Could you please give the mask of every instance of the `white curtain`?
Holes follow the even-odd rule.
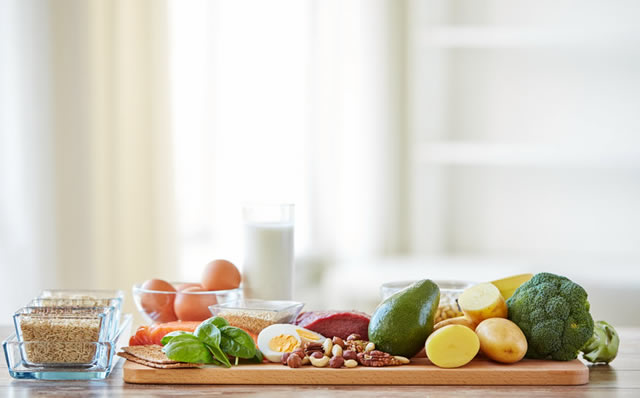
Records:
[[[134,0],[3,1],[1,12],[3,37],[1,50],[2,79],[0,147],[9,157],[3,157],[0,186],[2,190],[0,257],[2,282],[9,290],[0,304],[1,313],[8,314],[42,288],[119,288],[129,291],[133,283],[154,276],[175,279],[174,201],[168,101],[168,43],[166,5],[163,1]],[[128,309],[134,308],[130,299]]]

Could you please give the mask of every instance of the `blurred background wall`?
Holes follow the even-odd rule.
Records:
[[[550,271],[566,275],[588,288],[595,316],[622,325],[640,324],[640,312],[632,304],[640,299],[640,33],[640,4],[634,1],[378,0],[323,1],[189,0],[184,1],[106,0],[0,1],[0,261],[3,290],[0,313],[8,315],[44,287],[131,288],[131,284],[153,277],[174,280],[197,280],[204,264],[214,258],[227,258],[242,266],[241,202],[282,200],[296,202],[296,297],[312,308],[355,308],[371,311],[379,300],[378,286],[385,281],[424,278],[484,281],[521,272]]]

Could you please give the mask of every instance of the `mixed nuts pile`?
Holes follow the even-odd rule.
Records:
[[[303,365],[310,364],[315,367],[348,368],[354,368],[359,365],[372,367],[376,367],[408,364],[410,359],[400,356],[394,356],[388,353],[376,350],[374,343],[362,339],[360,335],[356,334],[351,334],[346,341],[341,338],[336,336],[331,339],[327,338],[323,343],[307,343],[293,351],[284,353],[282,357],[282,364],[294,368],[298,368]]]

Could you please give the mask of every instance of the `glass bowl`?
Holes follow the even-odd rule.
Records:
[[[178,320],[189,321],[202,321],[207,319],[211,316],[208,307],[214,304],[225,303],[243,298],[242,288],[215,291],[193,292],[183,292],[185,291],[172,292],[143,289],[140,284],[135,284],[132,289],[132,292],[135,304],[138,310],[148,322],[155,323],[169,322]],[[177,286],[184,283],[180,282],[172,282],[172,285]]]
[[[304,306],[304,303],[292,301],[266,300],[251,299],[242,299],[214,305],[209,307],[211,314],[224,318],[233,326],[239,327],[254,334],[259,334],[265,327],[278,323],[290,323],[294,321]]]
[[[440,301],[438,309],[436,313],[434,322],[436,323],[446,319],[464,315],[457,304],[457,298],[465,289],[473,284],[473,282],[452,280],[434,280],[440,289]],[[402,281],[390,282],[383,284],[380,288],[380,292],[383,300],[396,293],[406,288],[417,281]]]

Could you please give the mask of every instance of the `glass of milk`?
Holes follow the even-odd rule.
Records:
[[[294,204],[247,204],[243,206],[244,230],[244,253],[243,276],[244,295],[248,298],[271,300],[292,300],[294,249]]]

